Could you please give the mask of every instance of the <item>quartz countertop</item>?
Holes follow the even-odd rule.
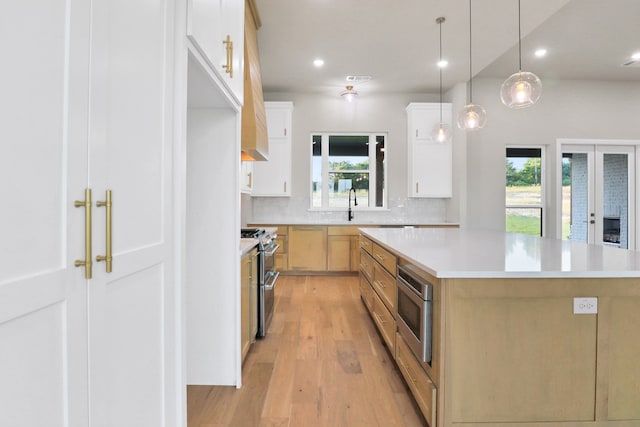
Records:
[[[423,226],[444,227],[458,227],[460,223],[444,222],[424,222],[420,223],[416,222],[405,222],[405,223],[389,221],[361,221],[355,220],[351,221],[327,220],[311,221],[295,220],[293,221],[286,220],[282,221],[256,222],[251,222],[251,224],[271,224],[294,225],[302,225],[333,226],[355,226],[359,227],[366,226],[401,227]]]
[[[240,248],[241,256],[243,256],[250,252],[253,248],[257,246],[259,242],[258,239],[254,238],[241,238],[240,241]]]
[[[573,277],[577,278],[640,277],[640,252],[598,245],[488,230],[456,228],[360,228],[361,233],[390,250],[397,255],[410,261],[436,277],[443,278],[559,278]]]

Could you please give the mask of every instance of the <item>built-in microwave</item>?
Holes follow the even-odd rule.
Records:
[[[431,364],[432,354],[432,331],[433,309],[433,286],[413,271],[411,265],[398,266],[397,283],[397,324],[399,332],[414,354],[421,362]]]

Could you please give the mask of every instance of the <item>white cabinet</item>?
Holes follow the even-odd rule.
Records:
[[[220,79],[230,90],[239,105],[243,104],[244,68],[244,0],[187,0],[187,36],[205,59],[210,67]]]
[[[174,38],[175,2],[163,0],[134,1],[108,0],[54,2],[36,0],[4,4],[3,29],[13,36],[0,40],[0,49],[16,60],[0,81],[0,113],[3,118],[0,149],[0,193],[7,202],[0,211],[0,289],[0,413],[1,425],[141,425],[175,425],[183,387],[179,384],[181,351],[176,332],[180,330],[180,315],[176,298],[180,289],[174,278],[172,170],[174,99]],[[112,270],[96,258],[107,255],[107,210],[105,192],[112,189]],[[77,260],[87,264],[89,268],[75,266]],[[86,198],[88,187],[93,190],[91,199]]]
[[[265,162],[255,162],[253,166],[253,196],[264,196],[277,197],[290,196],[291,192],[292,143],[291,130],[293,104],[289,102],[265,102],[265,106],[269,136],[269,160]]]
[[[440,121],[440,103],[412,103],[407,106],[408,126],[408,191],[409,197],[418,198],[445,198],[452,197],[452,142],[441,143],[432,138],[431,133],[433,129]],[[442,103],[442,119],[451,129],[452,117],[452,107],[450,103]]]
[[[240,189],[242,193],[251,194],[253,189],[253,169],[254,161],[242,161],[240,169]]]

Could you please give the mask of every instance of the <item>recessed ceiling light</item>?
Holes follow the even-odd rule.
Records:
[[[448,61],[444,59],[441,60],[437,62],[437,66],[440,68],[444,68],[448,66]]]
[[[324,60],[317,58],[319,59],[314,59],[313,63],[315,67],[322,67],[324,64]]]
[[[640,52],[635,52],[637,53],[632,54],[631,58],[634,60],[640,60]]]
[[[536,57],[541,58],[547,55],[547,50],[543,48],[539,48],[541,49],[537,49],[534,53]]]

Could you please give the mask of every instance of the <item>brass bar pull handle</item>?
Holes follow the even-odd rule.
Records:
[[[284,128],[284,136],[287,136],[287,128]]]
[[[416,182],[416,193],[419,193],[419,183]]]
[[[226,55],[227,61],[226,59],[227,64],[222,66],[230,76],[230,78],[233,78],[233,43],[231,40],[230,35],[227,35],[226,39],[222,41],[226,46]]]
[[[285,180],[284,185],[284,191],[286,194],[287,190],[287,184]]]
[[[97,207],[106,207],[106,256],[98,255],[95,260],[98,262],[106,261],[106,272],[111,274],[112,270],[112,190],[106,190],[106,201],[97,201],[96,204]]]
[[[77,267],[85,266],[85,279],[92,279],[92,225],[91,212],[92,208],[91,189],[87,188],[85,191],[85,201],[74,201],[74,206],[78,208],[85,208],[85,260],[75,260],[74,265]]]
[[[253,180],[252,172],[249,172],[248,175],[248,187],[251,188],[252,188],[252,178]]]

